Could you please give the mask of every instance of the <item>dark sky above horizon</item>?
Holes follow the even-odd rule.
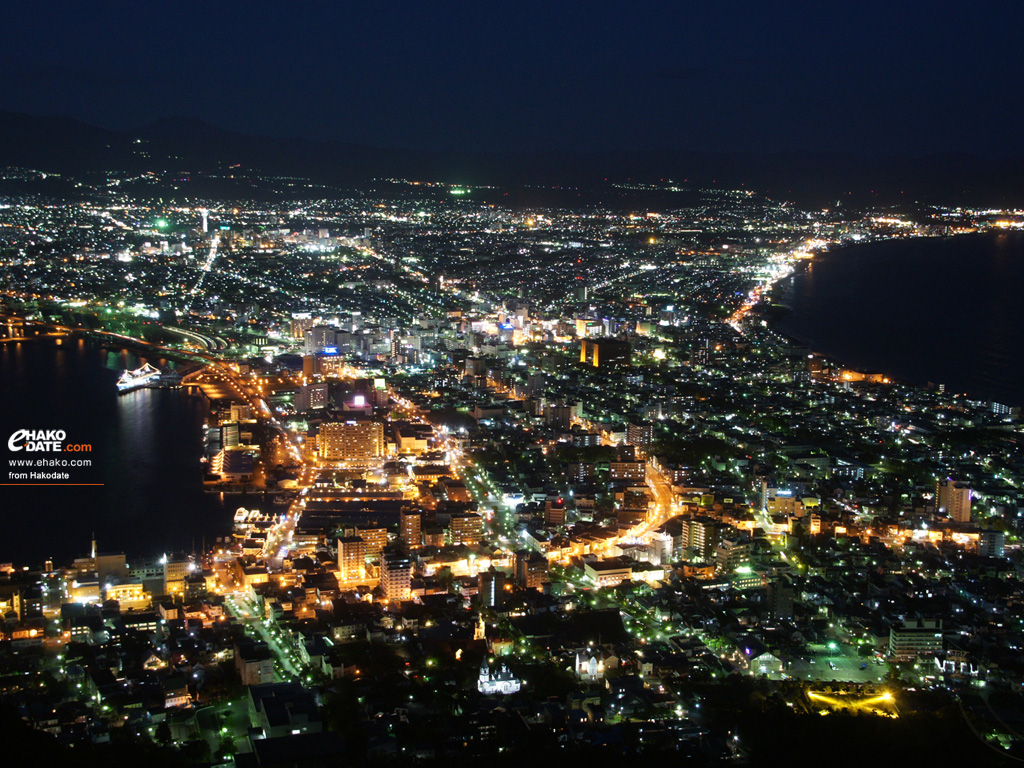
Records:
[[[192,117],[240,132],[428,149],[680,149],[704,151],[834,151],[886,155],[956,151],[995,156],[1021,156],[1024,131],[1024,54],[1020,43],[1024,6],[1019,0],[982,3],[800,2],[506,2],[282,2],[222,0],[126,3],[90,0],[35,3],[17,0],[3,10],[4,44],[0,52],[0,110],[65,115],[110,128],[130,128],[164,117]]]

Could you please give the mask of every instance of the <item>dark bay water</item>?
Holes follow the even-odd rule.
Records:
[[[208,407],[204,399],[176,390],[143,389],[119,396],[114,383],[124,368],[135,368],[148,360],[129,351],[108,349],[84,340],[64,339],[60,345],[47,338],[12,344],[0,342],[0,482],[7,484],[10,459],[30,456],[8,451],[7,438],[17,429],[62,429],[68,434],[65,443],[91,443],[91,453],[57,455],[92,459],[92,468],[68,468],[69,482],[104,484],[100,486],[73,487],[52,485],[0,487],[0,561],[33,566],[52,556],[57,564],[88,553],[93,532],[101,552],[124,552],[135,557],[156,555],[166,551],[200,549],[204,536],[207,544],[230,530],[230,514],[236,505],[202,491],[202,426]],[[175,365],[157,357],[147,359],[162,369]]]
[[[778,323],[778,330],[806,342],[812,349],[854,367],[884,372],[909,382],[945,384],[948,391],[957,391],[1011,405],[1024,405],[1024,313],[1019,306],[1024,289],[1024,232],[1011,232],[893,241],[841,248],[815,258],[777,294],[793,310]]]

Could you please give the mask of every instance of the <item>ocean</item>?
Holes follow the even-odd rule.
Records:
[[[217,495],[205,494],[202,487],[202,428],[209,406],[202,397],[171,389],[142,389],[119,395],[114,384],[124,368],[135,368],[147,361],[163,369],[176,364],[161,358],[143,358],[128,350],[108,348],[88,339],[35,339],[19,343],[0,343],[0,433],[1,483],[14,482],[12,461],[30,458],[89,460],[93,466],[55,469],[69,474],[68,482],[84,484],[71,486],[47,480],[37,485],[0,485],[0,561],[36,567],[51,557],[57,565],[87,554],[94,534],[100,552],[124,552],[131,557],[149,557],[172,551],[193,551],[230,532],[235,496],[226,503]],[[17,430],[61,430],[67,435],[64,444],[91,445],[89,452],[52,454],[12,452],[7,440]]]
[[[882,372],[912,384],[944,384],[947,390],[1013,406],[1024,405],[1024,326],[1019,305],[1024,289],[1024,232],[998,232],[942,238],[916,238],[842,247],[815,257],[777,289],[774,296],[792,309],[777,324],[777,330],[804,342],[810,348],[844,364],[868,371]]]

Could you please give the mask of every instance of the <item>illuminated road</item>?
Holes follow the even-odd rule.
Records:
[[[647,522],[642,525],[636,535],[640,536],[653,530],[678,513],[678,505],[670,482],[661,471],[654,467],[651,463],[647,461],[646,468],[646,477],[647,485],[654,497],[654,509],[649,513]]]
[[[269,530],[261,553],[263,558],[269,560],[271,565],[280,568],[292,545],[295,527],[305,507],[305,498],[293,502],[287,514]]]
[[[199,291],[205,279],[206,274],[211,271],[217,257],[219,241],[218,237],[214,236],[211,241],[210,249],[208,253],[206,262],[201,269],[200,275],[196,283],[189,293],[189,301],[184,311],[185,317],[190,314],[193,301],[195,296]]]
[[[219,345],[212,338],[196,332],[165,325],[163,328],[168,332],[180,335],[188,339],[199,342],[208,350],[218,349]]]
[[[228,392],[234,397],[249,405],[257,417],[264,418],[269,418],[272,413],[263,398],[243,376],[235,371],[231,366],[216,358],[209,355],[197,355],[212,363],[205,368],[187,376],[181,382],[185,384],[201,386],[205,383],[215,385],[219,392]]]
[[[275,669],[275,676],[279,681],[288,679],[281,674],[281,669],[293,678],[300,677],[303,673],[297,651],[284,641],[280,632],[270,630],[266,621],[259,617],[254,606],[239,593],[225,597],[225,605],[231,613],[237,617],[241,623],[254,631],[260,641],[265,642],[273,655],[280,669]]]
[[[634,527],[624,536],[620,536],[620,541],[633,537],[639,538],[649,533],[673,517],[679,514],[679,509],[674,491],[671,483],[661,470],[654,466],[650,460],[645,460],[645,482],[653,498],[653,507],[649,510],[644,522]],[[601,431],[601,437],[602,445],[613,447],[619,445],[611,439],[607,432]],[[585,421],[577,421],[587,429],[593,429],[592,425]]]

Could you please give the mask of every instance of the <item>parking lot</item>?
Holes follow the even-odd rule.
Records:
[[[812,680],[852,682],[857,683],[880,683],[887,672],[887,665],[877,663],[873,658],[844,653],[842,649],[833,649],[827,646],[812,646],[811,650],[818,654],[810,659],[794,661],[789,664],[785,673],[794,678]]]

